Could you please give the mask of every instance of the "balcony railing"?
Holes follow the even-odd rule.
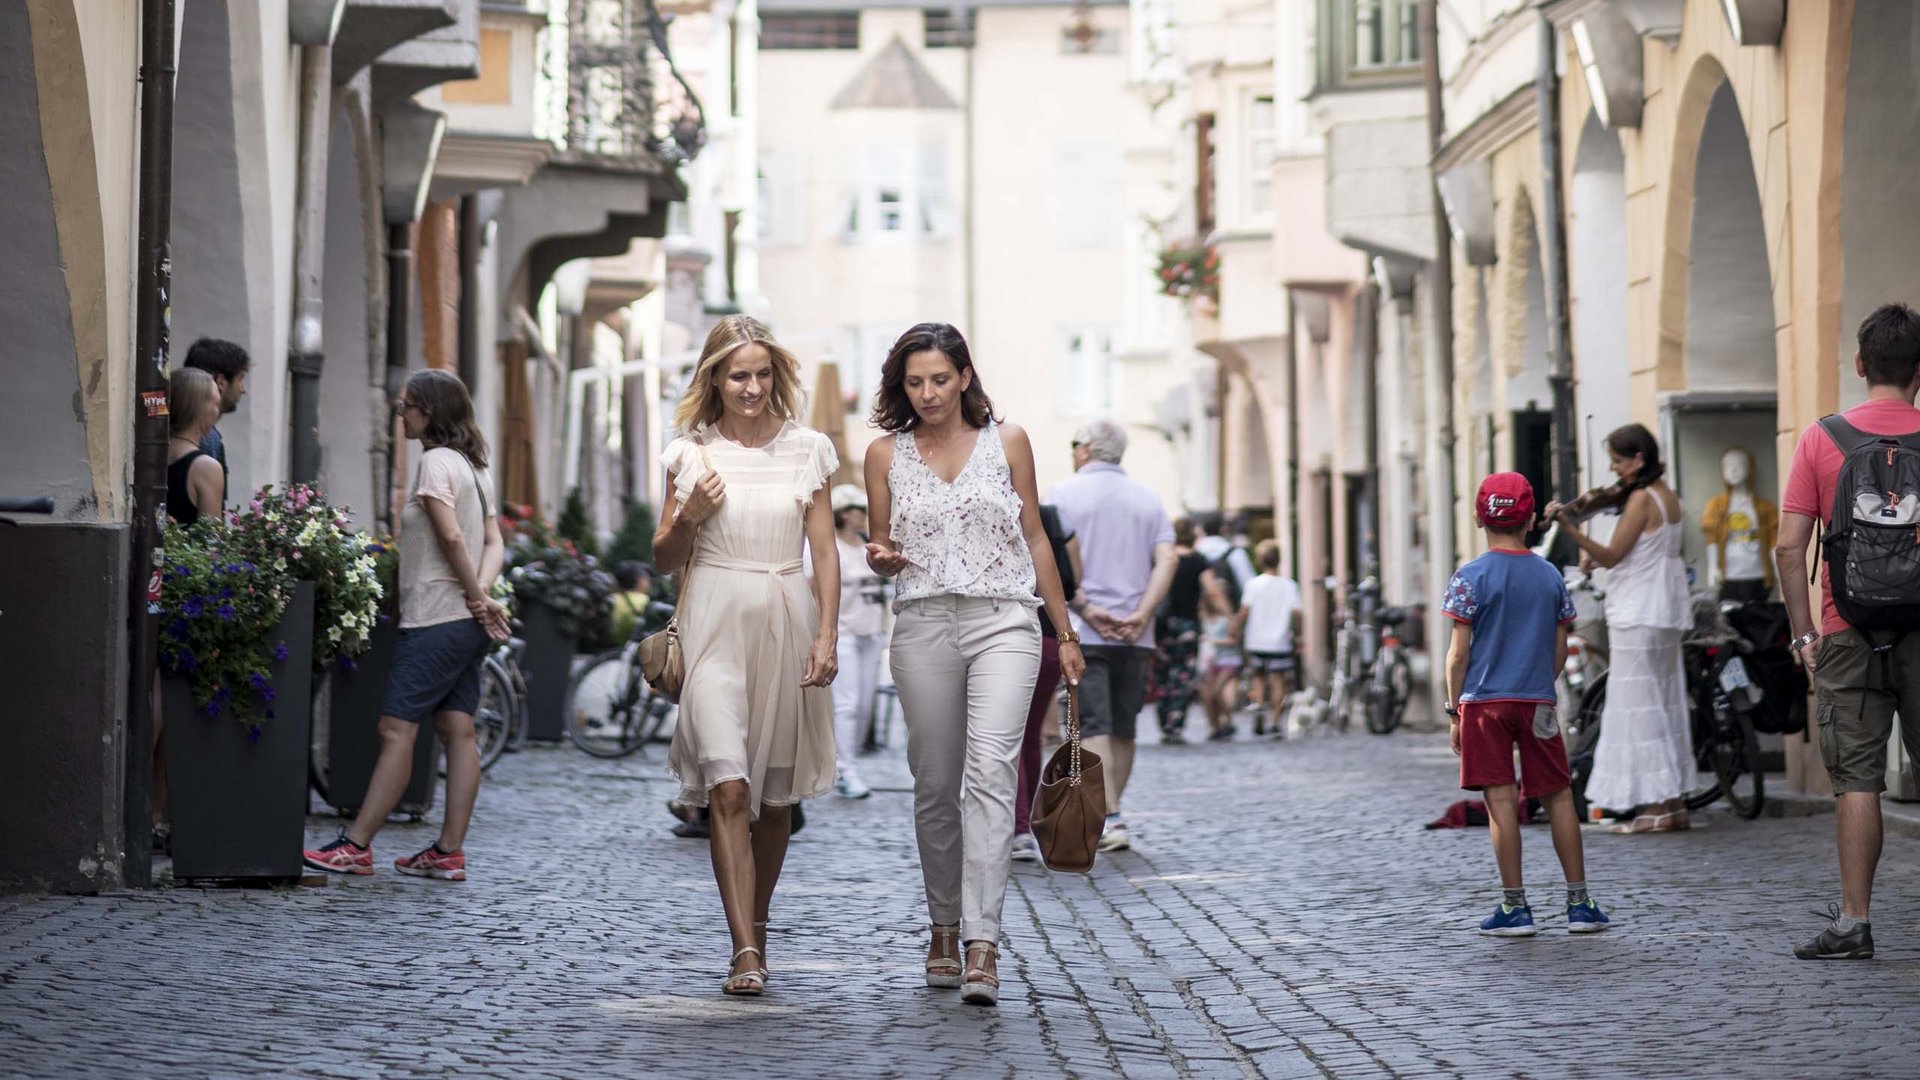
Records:
[[[649,158],[674,167],[695,157],[706,139],[704,111],[698,98],[676,68],[669,49],[666,22],[652,0],[569,0],[568,45],[565,55],[568,92],[565,160],[609,166],[646,167]]]

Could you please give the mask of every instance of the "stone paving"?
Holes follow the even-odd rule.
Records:
[[[920,984],[924,918],[900,751],[868,760],[879,793],[867,802],[819,801],[794,844],[775,909],[769,994],[754,1001],[719,996],[728,951],[703,844],[669,836],[661,755],[604,763],[563,748],[510,755],[488,777],[469,848],[474,879],[459,885],[396,876],[390,860],[433,839],[433,824],[390,827],[377,842],[378,876],[268,892],[175,888],[100,897],[0,899],[0,1076],[1088,1077],[1910,1075],[1920,991],[1920,840],[1889,836],[1875,915],[1881,958],[1867,963],[1807,965],[1787,953],[1832,896],[1831,816],[1740,821],[1712,812],[1693,833],[1630,838],[1588,832],[1590,880],[1622,925],[1603,936],[1571,938],[1557,916],[1537,938],[1502,942],[1469,932],[1498,896],[1485,830],[1423,831],[1457,793],[1444,737],[1403,733],[1143,748],[1127,811],[1138,843],[1083,878],[1017,866],[1008,900],[1002,1007],[979,1010]],[[1542,827],[1527,831],[1527,866],[1537,910],[1556,905],[1558,871]],[[329,836],[336,823],[315,816],[311,835]]]

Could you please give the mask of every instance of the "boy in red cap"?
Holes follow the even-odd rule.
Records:
[[[1560,572],[1526,548],[1523,538],[1534,520],[1534,495],[1528,480],[1516,473],[1498,473],[1485,478],[1473,503],[1476,521],[1486,530],[1490,551],[1457,570],[1449,583],[1442,610],[1455,621],[1447,657],[1447,704],[1452,748],[1461,760],[1461,788],[1484,793],[1492,840],[1504,890],[1503,903],[1479,925],[1482,933],[1495,936],[1530,936],[1538,931],[1525,895],[1517,796],[1540,798],[1549,815],[1554,845],[1566,876],[1568,929],[1575,933],[1594,933],[1609,926],[1608,917],[1587,894],[1580,826],[1570,788],[1569,765],[1555,710],[1555,680],[1566,659],[1568,629],[1576,613]],[[1517,785],[1514,766],[1516,747],[1522,764]]]

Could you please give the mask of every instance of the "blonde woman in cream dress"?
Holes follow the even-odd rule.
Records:
[[[835,678],[839,566],[826,487],[838,464],[827,437],[797,424],[797,362],[756,319],[730,315],[715,325],[674,419],[681,436],[663,454],[670,488],[654,543],[657,564],[681,572],[680,632],[686,671],[669,762],[685,803],[710,807],[712,862],[735,952],[723,992],[741,997],[761,994],[769,980],[765,954],[769,906],[787,850],[791,805],[831,790],[837,775],[830,682]],[[813,553],[812,586],[802,571],[803,540]]]

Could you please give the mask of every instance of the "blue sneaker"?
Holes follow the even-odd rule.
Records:
[[[1503,903],[1495,909],[1493,914],[1480,923],[1480,932],[1485,935],[1507,937],[1531,936],[1537,933],[1530,906],[1510,907]]]
[[[1568,905],[1566,911],[1569,932],[1576,934],[1598,933],[1608,928],[1610,924],[1609,916],[1599,907],[1595,901],[1590,898],[1581,903]]]

